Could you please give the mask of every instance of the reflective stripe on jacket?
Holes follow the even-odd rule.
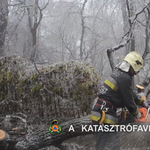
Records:
[[[109,77],[105,81],[103,85],[100,89],[98,97],[110,102],[111,103],[117,108],[126,107],[129,111],[132,114],[136,115],[138,113],[138,109],[135,103],[133,95],[133,89],[132,84],[133,80],[132,76],[131,76],[127,73],[120,70],[116,69],[114,73]]]
[[[114,125],[118,123],[118,122],[117,118],[116,118],[111,115],[107,114],[106,113],[105,118],[103,123],[107,124],[111,124]],[[90,119],[94,121],[99,122],[102,116],[101,115],[99,112],[91,111]]]
[[[118,120],[114,114],[116,114],[116,108],[109,102],[100,98],[97,98],[96,102],[93,107],[91,112],[90,119],[96,122],[98,123],[96,124],[100,124],[102,123],[106,124],[110,124],[114,125],[117,124]],[[103,111],[105,112],[102,112]]]

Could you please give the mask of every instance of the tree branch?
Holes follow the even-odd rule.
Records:
[[[17,6],[25,4],[23,2],[19,2],[21,3],[11,4],[9,2],[8,6]]]
[[[43,11],[48,5],[49,4],[49,0],[48,1],[44,7],[40,9]]]
[[[130,28],[128,32],[124,34],[124,35],[121,39],[120,44],[124,38],[130,34],[128,33],[132,33],[131,32],[133,25],[135,22],[139,14],[140,15],[143,11],[144,13],[144,11],[148,6],[149,8],[150,3],[150,1],[146,6],[142,8],[142,10],[135,14],[134,18],[133,16],[133,21],[131,21]],[[130,17],[130,19],[131,19],[131,18]]]
[[[113,58],[112,53],[113,52],[123,47],[131,40],[132,36],[132,31],[133,25],[135,22],[138,16],[139,15],[147,8],[149,7],[150,3],[150,1],[142,10],[135,14],[135,16],[133,20],[132,22],[131,20],[130,29],[129,30],[122,38],[119,45],[116,46],[112,48],[108,49],[107,50],[107,54],[111,68],[112,68],[112,72],[113,70],[114,72],[115,66]],[[125,36],[129,36],[130,33],[130,38],[124,42],[122,43],[121,44],[122,39],[124,39]],[[145,54],[146,56],[148,52],[147,48],[144,54],[143,53],[143,58],[145,58]],[[148,21],[150,20],[149,18]],[[148,45],[148,42],[147,43]]]
[[[112,72],[113,71],[115,70],[115,66],[113,58],[112,53],[119,49],[123,47],[129,42],[131,38],[128,39],[128,40],[124,42],[109,49],[107,49],[107,54],[111,68],[112,68]]]

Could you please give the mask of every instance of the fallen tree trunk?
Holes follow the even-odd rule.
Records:
[[[78,118],[78,119],[71,120],[67,122],[60,124],[62,128],[62,132],[59,134],[53,134],[49,133],[48,128],[46,129],[41,130],[37,131],[32,134],[26,136],[26,139],[22,140],[24,141],[19,141],[15,146],[17,150],[35,150],[48,146],[52,145],[57,146],[63,142],[64,141],[70,138],[82,135],[89,134],[91,133],[89,132],[82,132],[82,125],[89,125],[91,124],[91,120],[90,120],[89,116],[85,116],[87,117]],[[69,129],[71,125],[74,127],[74,133],[72,129],[69,133]]]
[[[89,116],[85,116],[85,117],[75,119],[65,122],[61,124],[60,124],[62,128],[62,132],[59,134],[53,134],[49,133],[48,128],[47,129],[39,130],[35,132],[31,133],[33,134],[28,134],[24,140],[18,142],[15,147],[18,150],[35,150],[48,146],[53,145],[57,147],[64,141],[70,138],[83,135],[91,134],[94,132],[83,132],[82,130],[82,126],[88,125],[87,126],[91,124],[91,120],[90,120]],[[71,125],[72,125],[74,129],[74,133],[71,129],[69,133],[69,129]],[[129,122],[133,122],[132,118],[130,119],[131,118],[127,119]],[[119,115],[119,112],[118,113]],[[121,121],[120,122],[121,124]]]
[[[83,129],[82,126],[89,125],[91,124],[91,120],[90,120],[89,116],[85,116],[87,117],[84,117],[68,121],[61,124],[60,124],[62,128],[62,132],[58,134],[53,134],[49,133],[48,128],[47,126],[47,129],[38,130],[34,132],[31,134],[26,135],[26,138],[23,140],[18,142],[15,147],[18,150],[35,150],[49,146],[54,145],[52,146],[61,147],[62,142],[73,137],[90,134],[94,133],[92,132],[84,132],[88,127],[83,131],[81,130]],[[130,148],[137,147],[150,146],[149,143],[149,134],[145,132],[146,133],[140,132],[133,132],[129,133],[125,132],[126,133],[119,133],[120,137],[122,148]],[[123,122],[120,120],[119,119],[119,124],[126,124],[131,123],[139,125],[142,124],[148,125],[150,123],[139,123],[134,122],[134,117],[129,114],[125,122]],[[138,143],[137,142],[137,137],[140,137],[144,143],[140,144],[140,139]],[[69,131],[69,129],[71,125],[73,126],[74,130]],[[128,147],[127,145],[128,142]],[[132,138],[132,142],[131,140]]]

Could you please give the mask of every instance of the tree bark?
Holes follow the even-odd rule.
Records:
[[[88,126],[92,124],[91,120],[90,120],[89,116],[85,116],[85,117],[80,118],[68,121],[61,124],[60,124],[62,128],[62,132],[59,134],[52,134],[48,132],[48,127],[47,129],[39,130],[35,132],[32,134],[26,136],[26,139],[23,140],[18,142],[15,147],[18,150],[36,150],[45,147],[50,146],[52,145],[57,147],[61,145],[62,142],[70,138],[78,136],[91,134],[94,132],[86,132],[87,129],[88,131]],[[134,117],[129,114],[127,114],[127,120],[122,122],[121,117],[119,117],[121,113],[121,111],[118,111],[117,113],[119,120],[119,124],[126,124],[134,122]],[[69,129],[72,124],[74,128],[74,132],[70,130],[70,132],[69,133]],[[86,128],[81,128],[84,127]]]
[[[39,131],[37,131],[32,134],[27,137],[29,138],[24,139],[24,140],[17,143],[16,145],[16,149],[19,150],[37,150],[37,149],[52,145],[57,146],[63,142],[63,141],[73,137],[80,136],[78,135],[92,134],[89,132],[82,132],[82,125],[89,125],[91,124],[91,120],[90,120],[89,116],[85,116],[87,117],[78,118],[78,119],[71,120],[67,122],[60,124],[62,128],[62,132],[59,134],[53,134],[49,133],[48,129],[44,129]],[[69,129],[72,124],[75,132],[71,131],[69,133]]]
[[[144,58],[142,59],[145,59],[147,55],[150,51],[150,4],[149,7],[147,9],[147,16],[146,27],[145,31],[146,35],[145,44],[145,49],[144,53],[142,57]]]
[[[42,11],[44,9],[45,9],[48,4],[48,2],[45,6],[45,7],[41,9],[39,6],[39,0],[35,0],[34,4],[32,5],[35,7],[31,8],[27,8],[28,12],[28,14],[29,26],[32,37],[32,45],[31,54],[30,58],[31,62],[35,62],[37,55],[36,57],[37,45],[37,29],[41,21],[43,16]],[[38,15],[39,13],[39,17]]]
[[[149,7],[147,9],[147,14],[146,27],[145,31],[146,35],[145,44],[145,50],[142,57],[143,57],[144,60],[150,52],[150,4]],[[142,83],[142,84],[145,88],[146,89],[145,92],[147,98],[150,92],[150,77],[148,76],[147,76]],[[150,101],[149,99],[148,101]]]
[[[33,16],[31,16],[30,17],[30,22],[33,22],[33,25],[30,25],[30,29],[32,36],[32,46],[31,57],[31,61],[34,62],[35,60],[35,56],[37,48],[36,45],[37,47],[36,43],[37,45],[37,29],[38,25],[37,27],[38,13],[38,0],[35,0],[34,8],[32,8],[33,10]],[[31,20],[33,18],[32,17],[35,19]]]
[[[85,31],[85,20],[84,22],[85,17],[83,16],[85,5],[87,2],[87,0],[85,0],[82,7],[81,12],[81,24],[82,28],[81,33],[80,46],[80,60],[84,59],[83,58],[83,43]]]
[[[4,48],[5,38],[7,25],[8,13],[8,0],[1,0],[0,3],[0,56],[4,56]]]
[[[135,51],[135,44],[134,29],[134,25],[131,20],[131,17],[135,16],[134,15],[134,9],[135,11],[134,5],[134,1],[132,0],[126,0],[126,2],[128,13],[128,19],[127,17],[129,24],[129,28],[132,28],[132,32],[131,30],[132,34],[131,40],[129,46],[129,51],[128,49],[127,53],[130,51]]]
[[[129,24],[128,19],[127,8],[126,10],[127,6],[126,8],[127,4],[126,6],[126,0],[119,1],[121,2],[121,8],[123,20],[123,26],[124,34],[126,34],[127,33],[129,29]],[[126,55],[126,53],[127,53],[129,49],[129,45],[126,45],[125,47],[125,51],[124,55]]]

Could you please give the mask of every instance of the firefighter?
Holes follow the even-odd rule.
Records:
[[[105,81],[99,92],[96,103],[93,106],[91,113],[90,118],[92,121],[93,125],[98,125],[102,124],[106,125],[114,125],[118,123],[117,115],[116,112],[117,108],[122,108],[126,107],[130,113],[139,119],[141,117],[141,113],[138,110],[138,108],[134,100],[133,93],[133,77],[139,72],[142,67],[143,69],[143,59],[137,52],[133,51],[126,55],[123,61],[118,65],[117,65],[115,70]],[[120,150],[120,145],[118,135],[116,132],[112,133],[113,132],[97,132],[96,134],[95,132],[96,142],[96,150]]]

